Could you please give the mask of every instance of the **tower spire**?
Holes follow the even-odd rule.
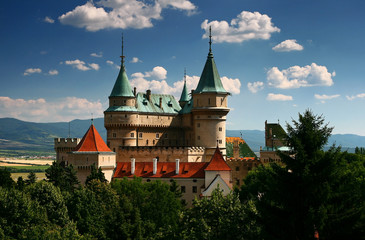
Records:
[[[184,84],[186,84],[186,68],[184,68]]]
[[[124,67],[124,57],[125,59],[124,52],[124,37],[122,32],[122,52],[121,59],[122,67]]]
[[[211,47],[212,43],[212,39],[211,30],[211,25],[209,28],[209,52],[211,55],[212,51]]]

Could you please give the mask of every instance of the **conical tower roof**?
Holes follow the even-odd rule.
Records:
[[[88,130],[85,134],[80,142],[76,147],[74,151],[75,152],[112,152],[108,146],[105,143],[96,129],[93,124],[92,124]]]
[[[121,65],[119,73],[115,83],[112,91],[109,97],[134,97],[127,75],[125,69],[124,60],[125,56],[123,54],[123,37],[122,39],[122,48]]]
[[[211,33],[210,35],[210,40],[209,45],[210,43],[209,53],[202,73],[197,87],[194,93],[203,93],[207,92],[222,93],[227,93],[223,86],[216,66],[211,48]]]
[[[207,171],[231,171],[231,169],[224,159],[222,155],[218,146],[217,147],[213,156],[207,167],[204,169]]]
[[[184,74],[184,84],[181,96],[179,102],[188,102],[190,100],[189,97],[186,85],[186,71]]]

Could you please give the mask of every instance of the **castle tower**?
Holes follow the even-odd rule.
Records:
[[[183,107],[184,109],[185,104],[190,100],[187,89],[186,84],[186,71],[184,71],[184,84],[181,96],[179,102],[179,103],[182,109]]]
[[[69,155],[69,164],[72,164],[77,171],[77,176],[80,182],[83,184],[85,183],[87,176],[89,176],[91,172],[91,167],[94,163],[96,168],[101,168],[106,178],[110,183],[114,169],[116,166],[116,154],[109,149],[92,123],[90,127],[74,150]]]
[[[211,28],[210,30],[209,53],[197,87],[193,93],[193,109],[192,107],[194,130],[194,145],[204,147],[206,148],[206,159],[211,159],[217,146],[222,150],[223,155],[226,155],[226,145],[225,141],[226,137],[226,116],[230,110],[227,106],[227,100],[229,93],[224,89],[216,66],[211,48]]]
[[[107,130],[107,145],[115,152],[119,146],[137,146],[136,140],[137,130],[130,124],[137,118],[136,99],[135,92],[132,91],[126,72],[124,62],[125,57],[123,53],[123,36],[122,39],[122,48],[121,65],[119,73],[111,93],[109,97],[109,107],[104,113],[104,125]]]

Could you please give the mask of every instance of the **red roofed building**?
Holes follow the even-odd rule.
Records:
[[[105,178],[110,182],[112,178],[113,173],[116,166],[116,154],[110,150],[103,140],[93,124],[92,123],[90,127],[83,137],[72,151],[67,153],[63,160],[67,164],[72,164],[77,171],[77,176],[81,184],[85,183],[87,177],[91,172],[91,167],[94,163],[96,168],[100,167],[105,175]],[[67,144],[67,139],[56,139],[55,147],[58,144]],[[71,141],[70,144],[75,144],[75,141]]]
[[[182,197],[190,207],[193,200],[203,196],[208,198],[213,190],[218,187],[222,190],[224,194],[228,194],[232,190],[231,175],[231,169],[224,160],[219,148],[217,147],[213,156],[210,162],[182,162],[178,159],[174,162],[159,162],[155,157],[152,162],[137,162],[133,157],[130,162],[118,162],[113,177],[115,179],[127,177],[127,178],[140,177],[147,182],[158,179],[165,182],[170,182],[173,178],[180,185],[182,193]]]

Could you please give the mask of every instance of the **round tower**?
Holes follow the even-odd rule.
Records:
[[[211,28],[210,30],[209,53],[197,87],[193,93],[193,106],[192,110],[193,116],[194,145],[197,146],[205,147],[206,151],[206,156],[208,160],[212,157],[217,146],[220,148],[224,156],[226,155],[226,144],[225,140],[226,136],[226,116],[230,110],[227,106],[227,100],[230,93],[225,90],[222,84],[213,56],[211,48],[212,41],[211,34]]]

